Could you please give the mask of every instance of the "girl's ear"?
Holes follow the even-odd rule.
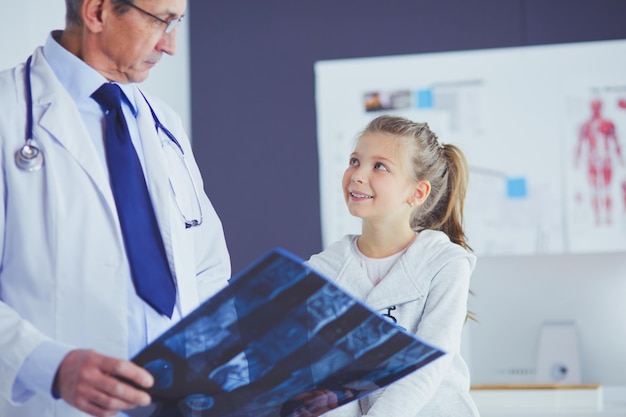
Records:
[[[431,185],[429,181],[426,180],[422,180],[418,182],[413,194],[411,198],[411,201],[418,205],[422,204],[426,199],[429,195],[431,190]]]

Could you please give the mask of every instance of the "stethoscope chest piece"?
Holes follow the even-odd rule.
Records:
[[[17,166],[21,169],[30,172],[36,171],[40,169],[43,165],[44,161],[43,155],[39,149],[32,144],[32,140],[27,140],[25,144],[15,153],[15,161]]]
[[[26,138],[25,143],[15,154],[15,161],[18,168],[30,172],[39,170],[44,165],[44,158],[42,153],[39,148],[34,145],[33,134],[33,116],[32,93],[31,82],[30,78],[31,74],[31,68],[32,54],[27,60],[25,67],[25,88],[27,105],[26,112]]]

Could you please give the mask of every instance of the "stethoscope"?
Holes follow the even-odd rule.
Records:
[[[25,144],[16,152],[15,156],[16,164],[20,169],[31,172],[40,169],[44,163],[44,159],[43,154],[39,148],[34,145],[33,132],[33,110],[32,97],[31,74],[31,67],[32,55],[26,61],[25,75],[26,73],[25,81],[27,106],[26,135]],[[160,121],[146,97],[141,93],[151,112],[157,131],[160,130],[175,144],[182,154],[184,154],[182,147],[178,141],[174,136]]]
[[[30,172],[37,171],[43,166],[44,162],[43,154],[39,148],[34,145],[33,132],[33,112],[32,97],[31,76],[30,78],[32,56],[30,56],[26,63],[26,79],[25,77],[27,107],[26,134],[25,144],[15,153],[15,161],[18,168]]]
[[[18,168],[28,172],[33,172],[41,169],[44,163],[44,157],[42,151],[34,144],[33,131],[33,108],[31,78],[31,70],[32,54],[27,60],[25,66],[25,81],[27,108],[26,121],[25,144],[15,152],[15,161]],[[176,147],[180,151],[180,155],[192,185],[199,214],[198,218],[188,218],[185,214],[177,199],[171,180],[170,183],[176,204],[184,220],[186,228],[196,227],[202,225],[202,210],[199,196],[195,182],[184,157],[184,152],[182,147],[172,132],[163,125],[160,121],[148,100],[143,93],[141,93],[149,108],[153,118],[157,132],[162,131],[167,137]]]

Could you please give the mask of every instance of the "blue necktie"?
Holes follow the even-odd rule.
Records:
[[[123,93],[118,85],[111,83],[105,83],[90,96],[98,102],[105,113],[105,147],[111,185],[121,227],[126,251],[136,292],[143,300],[160,313],[171,317],[176,300],[176,290],[167,261],[164,246],[139,160],[131,140],[127,125],[121,107]]]

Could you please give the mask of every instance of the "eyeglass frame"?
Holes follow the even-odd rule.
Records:
[[[120,2],[135,9],[148,16],[166,25],[164,31],[165,35],[170,33],[182,22],[185,15],[181,15],[179,18],[175,18],[168,21],[161,18],[134,4],[131,0],[117,0]]]
[[[183,210],[178,200],[171,178],[169,180],[170,187],[175,203],[187,229],[200,226],[203,222],[203,217],[202,206],[197,186],[188,164],[182,147],[172,132],[162,124],[144,94],[140,91],[151,112],[155,124],[155,128],[158,134],[159,131],[163,132],[167,138],[167,140],[162,141],[162,147],[165,142],[169,146],[174,149],[178,156],[182,161],[194,192],[194,195],[199,215],[197,219],[188,219]]]
[[[168,144],[164,146],[169,146],[174,149],[184,166],[189,180],[192,186],[199,215],[197,219],[189,219],[185,214],[179,202],[173,185],[171,179],[169,180],[171,192],[172,192],[176,205],[180,214],[183,219],[186,229],[199,226],[202,224],[203,220],[202,206],[200,202],[200,198],[197,187],[181,146],[174,136],[173,133],[157,120],[155,122],[155,127],[166,135],[169,140],[161,141]]]

